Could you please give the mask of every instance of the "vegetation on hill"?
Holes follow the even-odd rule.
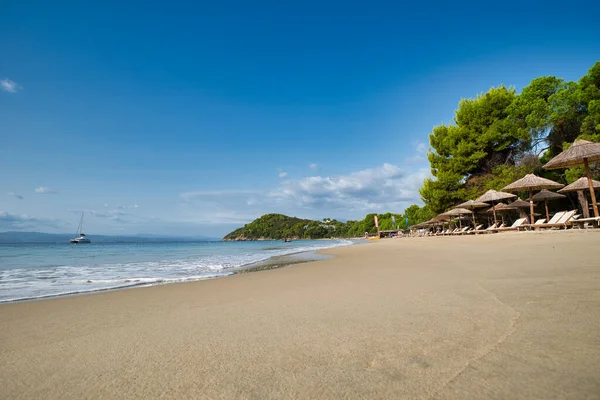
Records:
[[[267,214],[226,235],[222,240],[279,240],[287,238],[294,239],[310,239],[356,237],[362,237],[367,232],[372,235],[377,232],[373,216],[378,215],[379,230],[389,230],[394,229],[393,215],[397,228],[406,228],[406,215],[408,215],[410,225],[430,218],[434,215],[426,209],[413,205],[406,210],[404,214],[369,214],[359,221],[350,220],[346,222],[341,222],[334,219],[325,218],[320,221],[304,219],[277,214]]]

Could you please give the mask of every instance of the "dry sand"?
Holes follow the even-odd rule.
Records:
[[[600,232],[573,231],[554,233],[509,233],[461,237],[395,239],[327,251],[338,256],[329,260],[213,280],[0,306],[0,398],[250,398],[323,398],[547,399],[599,399],[600,391]]]

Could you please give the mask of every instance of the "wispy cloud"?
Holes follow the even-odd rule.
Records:
[[[409,157],[404,160],[405,163],[411,165],[424,165],[427,163],[427,159],[426,154],[427,156],[428,147],[426,143],[418,141],[413,142],[414,151],[412,156]]]
[[[313,171],[318,169],[318,164],[314,163],[312,163],[308,165],[309,169],[313,170]]]
[[[5,79],[0,80],[0,88],[6,92],[11,93],[15,93],[21,88],[20,85],[13,81],[7,78],[3,78]]]
[[[34,193],[43,194],[54,194],[58,193],[57,191],[52,189],[48,187],[41,186],[33,190],[36,192]]]
[[[258,191],[248,190],[209,190],[207,191],[197,191],[185,192],[179,195],[183,201],[188,202],[198,201],[201,202],[211,202],[220,203],[223,199],[227,199],[232,197],[246,197],[260,193]]]
[[[140,207],[136,204],[132,204],[134,205],[120,205],[116,207],[119,209],[136,209]],[[106,204],[105,206],[107,206]]]
[[[287,177],[288,174],[284,171],[281,169],[278,170],[278,175],[280,178],[284,178]]]
[[[40,218],[24,214],[16,214],[0,211],[0,230],[11,230],[34,229],[38,229],[41,227],[49,227],[58,228],[66,225],[63,221],[46,218]]]
[[[402,202],[419,202],[418,188],[428,173],[426,169],[408,173],[397,166],[387,163],[377,167],[367,169],[336,177],[311,176],[298,180],[286,181],[278,188],[270,192],[269,196],[280,202],[284,201],[293,204],[312,209],[339,209],[367,211],[375,210],[379,211],[397,209]]]
[[[368,212],[402,211],[411,204],[420,202],[419,189],[424,178],[430,175],[429,168],[403,168],[389,163],[378,166],[337,176],[310,176],[300,179],[282,180],[276,187],[259,191],[204,191],[181,193],[181,197],[185,205],[183,212],[188,214],[191,220],[201,223],[246,223],[265,213],[276,212],[310,218],[321,218],[329,216],[342,216],[346,218],[361,218]]]
[[[100,212],[92,210],[88,210],[87,212],[97,217],[104,218],[112,218],[118,216],[125,216],[130,214],[121,211],[115,210],[113,210],[105,212]]]
[[[416,142],[415,147],[416,152],[420,154],[425,154],[427,153],[428,147],[426,143],[422,142]]]
[[[7,194],[10,196],[12,196],[20,200],[22,200],[25,198],[21,195],[17,194],[13,192],[8,192]]]

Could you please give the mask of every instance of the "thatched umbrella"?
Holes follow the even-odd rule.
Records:
[[[557,191],[560,193],[564,193],[580,191],[589,189],[588,181],[586,177],[583,177]],[[600,182],[592,179],[592,188],[596,189],[600,188]]]
[[[507,204],[507,208],[508,207],[519,210],[520,218],[527,217],[527,212],[524,210],[530,207],[530,203],[522,200],[518,198],[512,202]]]
[[[477,208],[487,207],[488,205],[489,204],[479,201],[473,200],[469,200],[456,206],[454,207],[457,208],[462,208],[467,209],[472,211],[476,209]],[[473,227],[477,226],[476,225],[475,214],[473,211],[472,215],[473,219]]]
[[[563,198],[567,197],[566,196],[558,193],[552,192],[546,189],[542,189],[539,193],[536,194],[531,198],[535,201],[544,201],[547,221],[549,221],[548,201],[551,200],[557,200]]]
[[[530,205],[530,203],[525,201],[518,198],[512,202],[507,204],[507,206],[514,208],[528,208]]]
[[[459,217],[463,215],[471,214],[474,213],[470,210],[463,208],[455,208],[439,215],[442,216],[449,216],[447,217],[453,216],[457,216]],[[460,217],[459,219],[459,225],[462,230],[462,223]]]
[[[569,185],[558,191],[560,193],[577,192],[579,202],[582,208],[583,213],[585,218],[589,218],[589,207],[587,199],[583,191],[589,191],[589,185],[587,177],[582,177],[577,180]],[[592,188],[596,189],[600,188],[600,182],[592,179]]]
[[[531,221],[531,224],[534,224],[534,215],[533,192],[534,190],[553,189],[561,188],[565,185],[532,174],[528,174],[522,178],[508,185],[501,190],[504,190],[514,192],[525,191],[529,191],[529,197]]]
[[[588,182],[588,188],[591,195],[594,213],[594,217],[600,217],[593,186],[591,171],[589,167],[589,163],[592,162],[600,161],[600,143],[595,143],[584,140],[577,140],[566,150],[565,150],[545,164],[543,168],[548,170],[555,169],[566,168],[584,165]]]
[[[516,195],[509,193],[507,193],[490,189],[475,201],[487,203],[491,202],[493,207],[497,201],[518,197]],[[493,210],[494,218],[494,222],[497,223],[497,219],[495,209]]]
[[[502,223],[503,224],[505,223],[504,214],[504,212],[514,209],[514,208],[507,206],[508,205],[502,202],[500,202],[486,210],[484,211],[489,214],[499,212],[501,213]]]

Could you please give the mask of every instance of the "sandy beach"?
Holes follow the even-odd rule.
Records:
[[[543,233],[534,232],[456,237],[393,239],[325,251],[335,258],[207,281],[142,288],[50,300],[0,305],[0,397],[13,399],[118,398],[266,398],[521,399],[600,399],[600,232],[570,231]]]

